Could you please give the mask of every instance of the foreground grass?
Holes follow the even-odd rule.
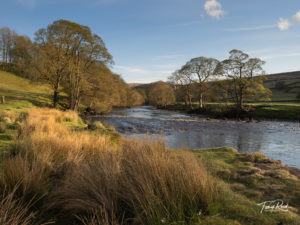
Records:
[[[270,160],[259,154],[243,155],[230,148],[224,148],[204,150],[178,150],[166,149],[162,141],[155,141],[119,138],[117,141],[105,134],[104,126],[99,124],[91,125],[87,128],[76,113],[45,109],[33,109],[17,121],[18,136],[13,143],[10,153],[5,155],[1,167],[0,185],[1,197],[0,224],[41,224],[49,222],[56,224],[87,224],[91,225],[146,224],[257,224],[295,224],[300,221],[299,210],[299,170],[286,167],[279,162]],[[261,213],[257,203],[279,197],[291,205],[290,212]]]
[[[193,104],[193,110],[181,103],[176,104],[167,106],[166,109],[169,110],[179,111],[185,113],[191,113],[202,114],[209,117],[220,118],[236,118],[238,117],[242,119],[268,119],[279,120],[300,121],[300,104],[294,103],[284,103],[280,104],[276,103],[250,103],[245,105],[245,112],[241,115],[237,115],[235,108],[233,104],[217,103],[207,103],[204,110],[199,111],[199,107],[198,104]]]

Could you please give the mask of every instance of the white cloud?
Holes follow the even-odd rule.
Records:
[[[297,52],[293,53],[283,53],[277,54],[267,55],[260,57],[264,60],[267,60],[277,58],[289,57],[293,57],[300,56],[300,52]]]
[[[265,53],[269,53],[274,51],[274,48],[264,48],[266,49],[261,48],[260,49],[256,49],[247,51],[246,50],[247,54],[252,55],[260,55]]]
[[[204,7],[208,15],[210,15],[210,16],[215,18],[218,19],[225,14],[225,11],[223,11],[221,3],[220,3],[216,0],[207,0],[204,5]]]
[[[278,23],[277,25],[280,30],[285,30],[289,28],[291,25],[292,27],[292,25],[288,19],[280,18]]]
[[[262,30],[271,29],[277,27],[276,23],[271,25],[256,26],[254,27],[245,27],[235,28],[225,29],[225,31],[231,31],[229,32],[240,31],[249,31]]]
[[[278,24],[277,24],[279,29],[281,30],[285,30],[291,27],[292,26],[299,24],[300,24],[300,9],[290,20],[288,19],[280,18]]]
[[[300,23],[300,10],[293,16],[292,21],[295,23]]]

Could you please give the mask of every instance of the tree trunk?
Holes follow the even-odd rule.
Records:
[[[5,98],[5,96],[2,96],[1,101],[2,104],[5,104],[6,103]]]
[[[203,106],[203,94],[201,93],[199,97],[199,108],[201,108],[202,110]]]
[[[192,103],[192,99],[190,95],[189,98],[189,105],[192,110],[193,108]]]
[[[58,97],[59,91],[58,93],[57,89],[55,89],[53,95],[53,108],[56,108],[57,106],[58,101]]]

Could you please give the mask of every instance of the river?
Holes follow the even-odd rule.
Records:
[[[251,152],[261,152],[273,159],[280,160],[287,165],[300,168],[300,123],[290,122],[266,121],[259,122],[255,121],[250,123],[242,121],[213,119],[207,120],[206,118],[194,115],[187,115],[172,111],[158,110],[149,106],[143,106],[134,108],[115,111],[108,115],[91,117],[94,120],[100,120],[115,127],[118,132],[125,136],[134,136],[143,137],[147,135],[152,138],[158,137],[164,139],[168,147],[175,148],[191,148],[196,149],[228,146],[237,149],[240,153]]]

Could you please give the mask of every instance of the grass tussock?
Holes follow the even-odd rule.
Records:
[[[48,178],[50,174],[50,170],[46,164],[40,161],[34,160],[30,161],[27,157],[22,157],[20,154],[15,157],[6,159],[2,164],[2,169],[0,179],[0,186],[4,189],[13,190],[15,187],[15,194],[21,197],[31,198],[38,195],[41,197],[47,192]]]
[[[27,203],[26,203],[20,198],[16,198],[15,194],[17,189],[13,188],[11,192],[2,194],[0,203],[0,224],[3,225],[29,225],[33,224],[33,220],[37,213],[31,210],[30,211],[30,207],[32,206],[33,201],[27,201]]]
[[[92,215],[94,221],[97,217],[93,212],[98,212],[111,222],[104,224],[114,224],[118,221],[134,221],[140,224],[160,224],[162,221],[188,223],[197,219],[198,212],[208,213],[209,207],[213,200],[214,189],[213,184],[210,180],[205,168],[199,164],[193,156],[187,153],[175,154],[166,150],[163,143],[159,141],[153,142],[146,140],[125,140],[120,150],[115,152],[109,151],[98,154],[96,159],[72,168],[62,184],[52,196],[53,202],[50,207],[60,209],[63,215],[72,214],[83,215]]]
[[[63,112],[56,110],[46,109],[48,110],[34,109],[29,112],[21,126],[18,145],[18,150],[23,156],[28,154],[30,158],[33,158],[48,164],[49,166],[56,167],[60,165],[62,166],[68,163],[79,163],[90,157],[91,159],[99,151],[110,149],[110,141],[108,137],[91,135],[85,132],[78,132],[68,128],[67,126],[62,126],[61,121],[69,120],[75,122],[79,120],[77,115],[73,112]]]
[[[175,152],[166,149],[162,141],[156,141],[132,139],[120,139],[118,146],[112,144],[109,137],[92,133],[85,130],[75,130],[63,125],[63,120],[75,123],[81,122],[74,112],[62,112],[51,109],[31,109],[23,118],[19,128],[19,133],[14,153],[3,162],[0,183],[2,187],[11,190],[17,185],[16,195],[29,199],[33,197],[40,197],[36,204],[43,209],[42,215],[50,215],[58,221],[62,221],[66,224],[76,223],[83,224],[119,225],[124,224],[155,224],[172,223],[189,224],[199,220],[199,215],[209,214],[212,205],[216,195],[214,184],[202,163],[188,152]]]

